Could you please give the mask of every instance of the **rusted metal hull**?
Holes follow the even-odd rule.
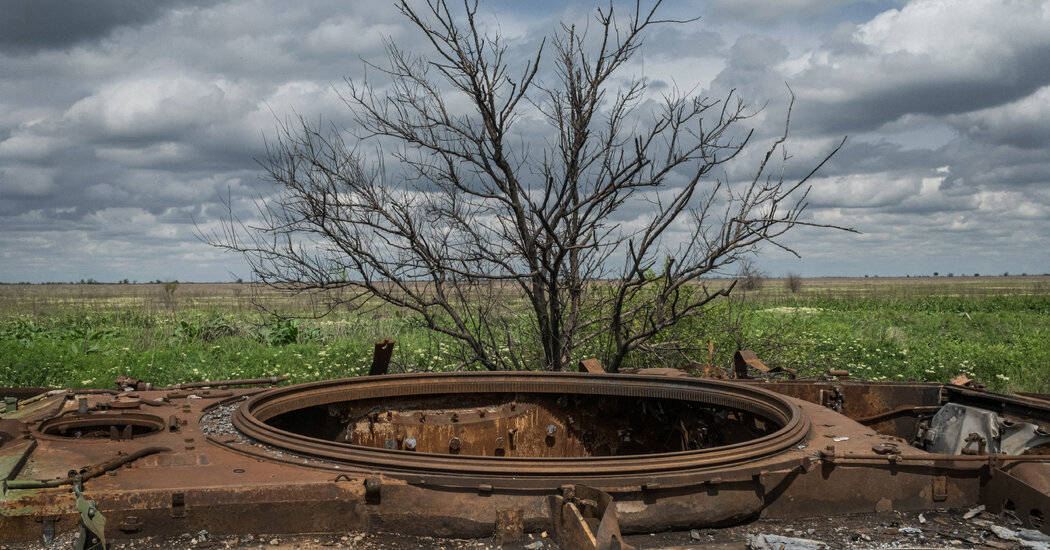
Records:
[[[388,531],[452,537],[498,536],[511,541],[525,532],[551,531],[565,547],[611,547],[622,533],[730,525],[754,518],[795,518],[892,511],[917,511],[984,504],[994,512],[1007,511],[1032,528],[1047,530],[1043,516],[1050,511],[1050,459],[1042,446],[1017,456],[930,453],[915,445],[930,428],[930,417],[947,402],[994,409],[1011,421],[1028,421],[1041,431],[1050,425],[1050,402],[937,384],[884,384],[837,380],[813,381],[706,380],[684,377],[591,374],[475,373],[367,377],[263,390],[255,388],[200,388],[99,393],[54,391],[3,414],[0,423],[0,477],[5,481],[0,511],[0,542],[38,540],[46,530],[65,531],[82,521],[69,486],[78,482],[106,519],[106,540],[207,531],[213,534],[264,532],[303,533],[336,530]]]

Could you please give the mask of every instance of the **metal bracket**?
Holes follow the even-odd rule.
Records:
[[[947,500],[948,495],[947,480],[947,476],[939,476],[933,479],[932,495],[933,501],[938,502]]]
[[[171,498],[171,518],[186,518],[186,512],[185,493],[178,492],[176,493],[172,493]]]
[[[366,504],[377,505],[381,503],[381,489],[382,483],[380,478],[365,478],[365,500]]]
[[[769,368],[761,361],[753,351],[749,350],[738,350],[734,355],[734,378],[739,379],[746,379],[750,378],[748,371],[749,367],[769,375],[782,372],[787,374],[790,379],[795,379],[797,376],[797,370],[784,367],[777,367]]]
[[[387,374],[388,369],[394,348],[395,342],[389,339],[385,339],[375,344],[373,359],[369,374],[370,376]]]
[[[79,533],[75,545],[75,550],[105,550],[107,546],[105,535],[105,518],[98,510],[95,502],[84,497],[82,493],[82,486],[79,476],[73,486],[73,490],[76,495],[76,508],[80,512]]]
[[[584,485],[562,486],[562,495],[552,496],[550,500],[552,520],[555,540],[560,547],[584,550],[634,550],[622,540],[612,496],[605,492]]]
[[[829,390],[823,389],[820,390],[820,401],[822,405],[836,411],[842,411],[844,402],[844,397],[839,387],[833,387]]]
[[[590,358],[579,361],[579,372],[582,372],[594,374],[605,374],[605,371],[599,360],[595,358]]]

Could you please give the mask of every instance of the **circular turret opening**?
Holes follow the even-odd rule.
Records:
[[[267,444],[317,458],[398,471],[436,471],[493,475],[614,475],[715,467],[744,462],[785,450],[801,441],[809,427],[799,408],[780,396],[749,386],[699,379],[559,373],[461,373],[370,377],[313,383],[271,390],[252,398],[233,414],[234,425],[245,434]]]
[[[321,440],[380,449],[467,456],[545,458],[578,458],[643,455],[707,449],[749,441],[770,434],[782,427],[775,420],[738,409],[670,398],[609,396],[565,393],[481,393],[460,395],[418,396],[344,401],[311,406],[286,412],[268,419],[267,424],[279,430]]]
[[[38,430],[41,434],[65,438],[90,440],[105,439],[132,439],[151,434],[164,430],[165,424],[161,418],[151,415],[131,413],[121,413],[119,414],[95,414],[68,416],[49,419],[41,423]]]

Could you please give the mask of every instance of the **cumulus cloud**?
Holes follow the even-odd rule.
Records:
[[[1041,150],[1050,145],[1050,86],[1044,86],[1032,94],[1012,102],[974,111],[950,115],[946,120],[950,124],[960,133],[970,140],[995,145],[1005,145],[1030,150]]]
[[[818,43],[810,43],[791,33],[774,32],[766,36],[767,47],[753,48],[751,56],[733,56],[712,87],[721,92],[734,88],[756,97],[773,97],[765,112],[783,112],[784,102],[776,100],[778,89],[787,81],[798,97],[792,118],[797,164],[808,167],[819,159],[812,146],[849,133],[851,137],[845,148],[824,167],[811,192],[809,214],[816,220],[846,220],[866,234],[858,238],[872,258],[892,249],[898,255],[923,258],[934,244],[944,258],[969,258],[978,263],[988,256],[984,243],[995,243],[995,258],[1012,257],[1034,271],[1024,247],[1033,245],[1031,235],[1050,234],[1050,222],[1040,217],[1047,203],[1036,191],[1050,184],[1048,89],[1050,74],[1050,3],[1034,0],[1011,3],[914,0],[856,22],[844,21],[831,26]],[[843,274],[865,262],[846,259]],[[798,242],[806,243],[809,233],[800,232]],[[772,127],[768,124],[758,127],[769,136]]]
[[[81,126],[83,132],[114,141],[144,141],[180,139],[187,133],[203,129],[215,121],[225,119],[227,105],[224,92],[215,82],[205,82],[170,75],[162,78],[158,77],[111,83],[90,96],[75,103],[65,115],[74,125]]]
[[[55,178],[56,170],[48,168],[42,168],[17,164],[11,164],[0,169],[0,194],[9,198],[45,196],[51,193],[55,188]]]
[[[48,160],[60,148],[62,140],[53,136],[16,133],[7,139],[0,142],[0,158],[25,161],[41,161]]]
[[[825,130],[874,129],[910,114],[949,115],[983,109],[1024,98],[1050,82],[1050,9],[1044,1],[1030,0],[1007,4],[991,1],[955,2],[935,0],[917,0],[900,9],[889,10],[862,24],[837,28],[822,47],[807,54],[807,62],[802,70],[791,76],[798,92],[810,101],[802,112],[805,118]]]
[[[648,102],[674,90],[747,100],[754,115],[739,126],[740,137],[753,128],[752,146],[719,176],[734,182],[750,179],[766,147],[782,133],[792,90],[796,97],[784,176],[800,179],[848,134],[847,144],[814,178],[806,215],[814,222],[858,227],[864,235],[801,231],[789,241],[812,263],[802,265],[774,250],[760,261],[808,274],[859,274],[890,270],[984,271],[1013,262],[1010,271],[1044,272],[1050,266],[1030,250],[1045,248],[1050,228],[1050,4],[1047,0],[850,0],[769,2],[713,0],[703,5],[674,1],[662,7],[667,18],[703,17],[697,22],[656,28],[627,72],[650,82]],[[276,126],[297,116],[352,129],[352,117],[336,93],[346,76],[382,84],[382,75],[363,61],[384,62],[386,39],[415,55],[428,49],[393,6],[327,0],[291,4],[274,0],[184,0],[162,3],[104,0],[81,5],[47,0],[0,0],[0,224],[0,280],[106,279],[176,277],[185,280],[247,276],[241,260],[206,247],[194,238],[194,227],[213,228],[225,211],[220,198],[249,213],[252,197],[272,192],[259,178],[265,136],[274,137]],[[593,6],[497,3],[484,5],[479,16],[485,27],[504,34],[513,70],[520,70],[560,19],[593,29]],[[549,127],[527,116],[516,127],[521,140],[539,151]],[[552,82],[549,41],[541,81]],[[616,218],[627,225],[644,213],[635,208]]]

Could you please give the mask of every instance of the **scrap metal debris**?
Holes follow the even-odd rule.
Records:
[[[827,549],[828,545],[825,543],[809,539],[762,534],[748,536],[748,547],[754,550],[820,550]]]
[[[1016,542],[1024,547],[1034,550],[1050,550],[1050,536],[1044,533],[1030,529],[1022,529],[1014,530],[1001,525],[997,525],[987,521],[977,520],[974,523],[987,529],[1001,539]]]

